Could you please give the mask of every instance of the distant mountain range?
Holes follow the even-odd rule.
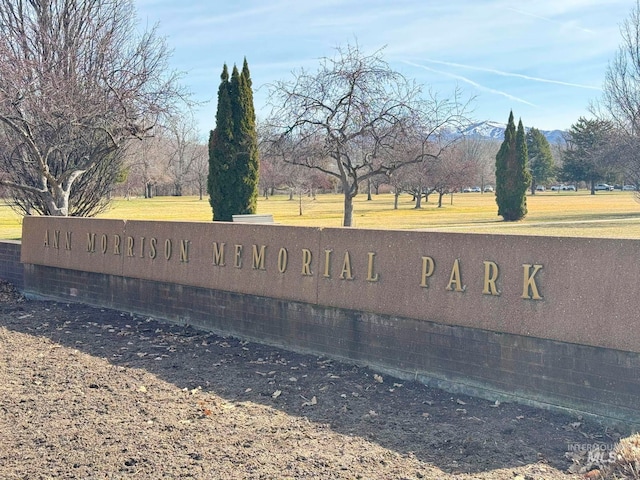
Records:
[[[506,124],[492,121],[482,121],[484,122],[475,123],[471,125],[463,131],[463,135],[471,137],[477,137],[499,141],[503,141]],[[565,132],[561,130],[540,130],[547,139],[550,144],[560,144],[564,143],[564,136]],[[529,131],[529,128],[525,127],[525,131]]]

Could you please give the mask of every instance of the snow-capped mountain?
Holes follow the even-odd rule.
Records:
[[[482,121],[484,122],[474,123],[462,132],[465,136],[478,137],[499,141],[503,141],[506,124],[492,121]],[[560,130],[540,130],[551,144],[555,144],[564,143],[564,132]],[[529,131],[529,128],[525,126],[525,131]]]

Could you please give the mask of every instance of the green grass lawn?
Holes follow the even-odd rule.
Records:
[[[374,195],[370,202],[363,193],[354,200],[354,228],[403,229],[435,231],[593,237],[640,238],[640,205],[632,192],[600,192],[596,195],[580,192],[546,192],[527,197],[529,215],[521,222],[503,222],[498,215],[494,194],[467,193],[444,197],[442,209],[437,207],[435,195],[420,209],[415,209],[410,195],[401,195],[397,211],[393,207],[394,199],[392,194]],[[330,194],[291,199],[284,195],[273,196],[267,200],[260,198],[257,213],[271,213],[277,223],[286,225],[340,227],[342,222],[343,196]],[[157,197],[152,199],[134,198],[130,200],[116,199],[108,212],[101,214],[98,218],[110,218],[207,222],[211,220],[211,211],[207,199],[201,201],[196,197]],[[21,238],[21,218],[5,205],[0,205],[0,239],[17,239]]]

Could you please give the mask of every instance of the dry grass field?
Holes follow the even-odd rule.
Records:
[[[372,201],[367,201],[365,193],[356,197],[354,204],[354,228],[389,229],[405,229],[431,231],[590,237],[640,238],[640,205],[632,192],[599,192],[592,196],[586,191],[573,192],[546,192],[527,197],[529,215],[521,222],[504,222],[498,217],[494,194],[462,193],[444,197],[442,208],[437,208],[437,197],[433,196],[419,209],[415,209],[410,195],[401,195],[397,211],[393,207],[394,199],[392,194],[374,195]],[[342,221],[343,199],[341,195],[326,194],[313,197],[304,196],[290,201],[287,195],[276,195],[268,199],[260,198],[257,213],[271,213],[278,224],[308,226],[339,227]],[[207,198],[201,201],[196,197],[158,197],[151,199],[135,198],[129,199],[116,199],[108,211],[99,218],[110,218],[208,222],[211,218],[211,211]],[[0,239],[19,239],[21,235],[21,218],[5,205],[0,207]]]

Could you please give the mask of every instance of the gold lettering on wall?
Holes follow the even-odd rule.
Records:
[[[420,282],[420,287],[428,288],[428,278],[432,276],[434,272],[435,267],[435,263],[433,258],[428,256],[423,256],[422,259],[421,284]]]
[[[312,253],[310,250],[306,249],[302,249],[302,270],[301,274],[304,276],[312,276],[311,264],[312,258]]]
[[[153,237],[150,240],[150,252],[149,256],[153,261],[157,256],[157,238]]]
[[[539,293],[535,277],[538,272],[544,267],[539,264],[523,264],[523,290],[521,298],[526,299],[541,300],[543,297]]]
[[[236,268],[242,268],[242,251],[243,247],[240,243],[235,245],[234,266]]]
[[[221,266],[225,266],[224,253],[225,243],[223,242],[219,244],[215,241],[213,244],[213,265]]]
[[[120,255],[121,253],[120,247],[121,245],[121,239],[120,235],[116,235],[118,234],[114,235],[114,247],[113,254],[116,255]]]
[[[459,259],[455,259],[452,269],[449,282],[445,289],[449,291],[463,292],[467,288],[462,283],[461,275],[460,270],[460,263]]]
[[[286,248],[282,247],[279,251],[278,256],[278,269],[279,273],[285,273],[287,268],[288,260],[288,252]]]
[[[496,283],[499,274],[499,270],[498,266],[495,262],[489,261],[484,261],[484,278],[483,289],[482,293],[486,295],[499,296],[500,294],[497,288]]]
[[[183,263],[188,263],[189,261],[189,247],[190,241],[188,240],[181,240],[180,247],[180,262]]]
[[[252,247],[252,254],[253,252],[252,259],[253,257],[252,269],[265,270],[264,262],[265,260],[265,252],[266,246],[262,245],[258,250],[258,246],[254,244]]]
[[[372,282],[378,282],[379,280],[379,275],[378,273],[374,273],[374,263],[375,253],[373,252],[368,252],[368,262],[367,277],[367,281]]]
[[[340,276],[338,277],[342,279],[353,280],[353,277],[351,263],[350,255],[348,251],[346,251],[344,256],[342,270]]]
[[[325,249],[325,260],[323,277],[327,278],[331,278],[330,269],[331,255],[333,251],[333,250],[329,249]]]
[[[337,255],[343,254],[342,262],[338,264],[339,258],[333,259],[334,249],[324,247],[324,260],[318,259],[318,270],[314,271],[312,263],[315,259],[312,249],[301,248],[302,259],[301,276],[325,278],[331,282],[339,280],[354,280],[358,282],[384,283],[396,280],[387,275],[405,276],[407,265],[394,265],[391,272],[386,272],[380,262],[375,251],[367,251],[365,276],[364,252],[353,246],[350,248],[338,251]],[[165,236],[160,238],[141,236],[136,238],[123,230],[109,233],[86,232],[86,251],[90,254],[101,253],[106,256],[114,255],[154,260],[163,254],[166,260],[178,262],[178,257],[173,256],[174,240]],[[446,271],[441,268],[436,272],[436,258],[442,263],[441,257],[420,256],[421,264],[419,288],[433,288],[434,284],[448,292],[467,292],[467,287],[462,276],[462,258],[454,258],[447,283]],[[497,261],[485,260],[475,257],[472,262],[477,266],[472,268],[475,277],[472,283],[473,293],[497,297],[505,296],[503,288],[508,292],[512,291],[509,282],[510,274],[505,277],[504,266]],[[248,243],[251,247],[250,259],[252,270],[273,271],[277,270],[279,274],[288,274],[288,249],[279,245]],[[543,300],[545,273],[540,274],[544,265],[533,263],[523,265],[521,300]],[[43,235],[43,247],[72,251],[73,232],[63,228],[58,230],[51,228],[41,230],[36,235]],[[197,255],[199,261],[202,252],[193,250],[190,239],[177,239],[179,251],[179,263],[189,264],[191,255]],[[212,242],[211,261],[214,266],[226,266],[226,242]],[[230,241],[234,248],[232,263],[236,269],[243,269],[244,244],[235,244]],[[404,259],[401,254],[397,261],[415,263],[418,258]],[[482,260],[482,274],[476,269]],[[269,269],[266,269],[268,252],[270,256]],[[441,291],[435,295],[449,295]],[[207,256],[207,245],[203,256]],[[353,265],[352,252],[356,261]],[[274,248],[278,251],[276,259]],[[76,232],[76,236],[85,234]],[[338,271],[338,277],[332,277]],[[273,260],[277,261],[274,269]]]
[[[87,233],[87,252],[94,253],[95,251],[95,242],[96,234],[94,233]]]

